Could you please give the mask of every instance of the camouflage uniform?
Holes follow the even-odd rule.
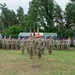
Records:
[[[75,39],[74,41],[74,50],[75,48]]]
[[[17,48],[20,49],[20,39],[17,39]]]
[[[34,38],[34,51],[35,55],[37,52],[37,48],[38,42],[36,38]]]
[[[13,38],[11,41],[11,48],[13,51],[15,47],[14,40]]]
[[[6,42],[6,48],[8,51],[9,47],[9,39],[7,39]]]
[[[68,51],[70,48],[70,40],[66,40],[67,44],[66,42],[67,48]]]
[[[53,40],[54,39],[50,38],[48,40],[48,51],[50,55],[52,53],[53,45]]]
[[[38,55],[38,57],[39,59],[42,55],[42,49],[43,43],[41,39],[42,38],[38,38],[37,42],[38,41],[37,51]]]
[[[24,42],[24,38],[22,38],[20,42],[20,47],[22,51],[22,54],[24,54],[24,46],[25,48]]]
[[[9,49],[11,49],[11,39],[9,39]]]
[[[34,47],[34,41],[32,37],[31,36],[28,40],[29,52],[31,59],[33,57]]]
[[[26,41],[26,46],[27,52],[29,55],[29,37]]]
[[[45,46],[45,40],[42,38],[41,40],[42,42],[41,46],[42,54],[44,54]]]
[[[62,39],[60,43],[61,47],[61,50],[64,50],[64,41]]]
[[[5,49],[6,47],[6,40],[4,39],[2,39],[2,49]]]
[[[2,39],[0,39],[0,49],[2,49]]]
[[[61,49],[60,48],[60,41],[58,40],[57,39],[56,44],[57,50]]]

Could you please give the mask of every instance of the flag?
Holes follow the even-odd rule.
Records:
[[[30,28],[30,36],[32,36],[32,33]]]

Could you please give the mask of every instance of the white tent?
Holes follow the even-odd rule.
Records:
[[[48,36],[54,37],[55,35],[57,38],[57,33],[41,33],[40,31],[39,36],[44,36],[46,38]],[[30,33],[22,32],[20,32],[18,36],[19,40],[21,37],[29,37],[30,35]],[[38,33],[35,33],[36,36],[38,36]],[[32,35],[33,37],[33,32]]]

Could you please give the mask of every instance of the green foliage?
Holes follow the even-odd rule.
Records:
[[[63,18],[64,20],[63,15],[64,17],[63,13],[64,13],[61,8],[58,4],[55,4],[54,7],[54,23],[56,23],[57,28],[60,29],[64,27],[64,25]]]
[[[65,11],[66,19],[66,23],[65,27],[70,30],[74,30],[75,28],[75,2],[71,3],[73,2],[69,2],[67,6],[66,4],[66,10],[65,8],[66,13]]]
[[[16,36],[18,36],[19,33],[23,31],[21,27],[22,26],[14,25],[16,26],[11,26],[7,29],[6,29],[4,33],[6,34],[4,35]]]
[[[2,15],[1,21],[2,21],[5,29],[10,26],[14,25],[18,23],[16,15],[14,11],[13,10],[9,10],[7,7],[7,5],[3,4],[5,5],[1,5]]]
[[[71,0],[69,1],[75,2],[75,0]]]
[[[19,23],[23,28],[24,26],[24,11],[22,7],[19,7],[17,10],[17,18]]]
[[[33,0],[30,2],[30,6],[28,14],[30,18],[31,23],[32,21],[31,25],[33,25],[33,26],[36,30],[36,26],[37,28],[39,24],[41,30],[41,26],[42,27],[45,29],[43,30],[47,32],[48,31],[49,32],[51,28],[52,30],[53,24],[54,26],[53,21],[53,15],[54,5],[53,0],[42,0],[44,1],[40,0]],[[34,15],[34,13],[35,13],[35,14]]]
[[[2,12],[0,16],[0,33],[3,33],[4,31],[5,35],[18,35],[18,34],[20,31],[29,32],[31,28],[32,31],[34,31],[34,27],[36,31],[39,26],[39,31],[44,32],[55,32],[60,36],[75,36],[75,0],[70,0],[70,1],[66,6],[66,8],[64,12],[62,10],[60,6],[53,0],[32,0],[29,5],[29,9],[28,14],[24,14],[24,11],[22,7],[20,7],[17,9],[17,13],[16,13],[12,10],[9,9],[5,3],[3,4],[0,3],[0,9]]]

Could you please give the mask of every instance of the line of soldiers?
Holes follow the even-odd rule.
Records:
[[[17,50],[20,49],[20,40],[18,39],[6,39],[2,38],[4,39],[0,39],[0,49],[4,49],[11,50],[9,49],[13,50]]]
[[[24,53],[25,47],[26,49],[28,53],[28,55],[29,53],[31,58],[32,58],[34,54],[38,54],[38,58],[39,58],[43,55],[41,54],[44,54],[45,47],[47,46],[48,48],[49,50],[49,47],[48,46],[50,45],[47,45],[46,44],[46,40],[43,38],[39,38],[29,37],[29,38],[25,40],[23,37],[21,40],[17,39],[8,39],[10,38],[7,39],[3,38],[5,39],[0,39],[0,49],[4,49],[8,50],[12,49],[10,50],[17,50],[21,49],[22,50],[22,54],[24,54]],[[53,52],[51,51],[48,52],[51,54],[50,52]],[[51,48],[50,50],[52,50]],[[48,44],[48,43],[47,42],[47,44]]]
[[[52,50],[56,49],[59,50],[69,50],[70,48],[70,41],[68,40],[53,40],[51,37],[48,39],[47,40],[43,38],[38,38],[30,37],[27,39],[22,38],[21,40],[19,39],[0,39],[0,49],[4,49],[11,50],[9,49],[14,50],[22,49],[20,50],[22,50],[22,54],[24,54],[25,47],[28,53],[29,55],[30,53],[30,57],[33,58],[34,53],[35,54],[39,55],[38,56],[39,59],[44,53],[45,48],[47,48],[50,55],[52,52]],[[75,40],[74,42],[74,49],[75,47]]]
[[[69,50],[70,48],[70,44],[71,44],[70,40],[56,40],[55,39],[54,44],[55,49],[60,50]]]
[[[49,54],[51,54],[53,52],[51,51],[55,49],[60,50],[69,50],[70,48],[70,41],[68,40],[53,40],[51,37],[48,39],[47,40],[43,38],[35,38],[31,37],[27,39],[27,46],[26,44],[27,51],[30,55],[30,56],[32,59],[34,54],[38,54],[38,58],[40,58],[44,53],[45,48],[47,48]]]
[[[33,58],[33,55],[35,54],[39,55],[38,56],[39,59],[42,55],[43,53],[44,55],[45,45],[45,39],[41,38],[36,38],[38,39],[31,37],[27,39],[27,51],[29,55],[30,53],[30,57]]]

